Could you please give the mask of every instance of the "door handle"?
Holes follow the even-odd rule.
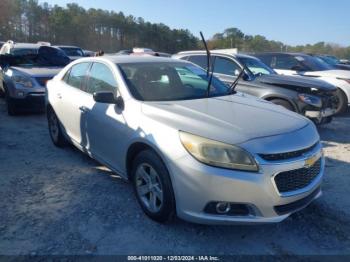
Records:
[[[81,112],[86,113],[90,110],[88,108],[84,106],[80,106],[79,109]]]
[[[62,95],[59,93],[57,93],[57,98],[62,99]]]

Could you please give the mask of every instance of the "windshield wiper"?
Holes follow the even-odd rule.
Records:
[[[230,86],[229,89],[229,94],[234,94],[236,93],[235,89],[240,79],[243,77],[245,69],[244,71],[244,67],[243,67],[235,80]]]
[[[207,78],[209,78],[208,82],[207,93],[207,97],[211,96],[210,95],[210,90],[213,77],[214,69],[214,61],[212,61],[211,54],[209,50],[206,42],[202,32],[200,32],[201,38],[207,53]]]

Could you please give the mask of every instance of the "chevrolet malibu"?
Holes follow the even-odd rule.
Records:
[[[47,84],[47,113],[49,130],[53,143],[59,147],[71,143],[132,183],[136,197],[143,211],[152,219],[159,222],[165,222],[176,216],[193,222],[211,224],[250,223],[266,223],[279,222],[306,206],[321,195],[321,183],[325,165],[319,135],[314,125],[310,120],[271,103],[251,96],[238,93],[214,77],[210,81],[205,71],[191,63],[167,58],[121,56],[85,58],[71,63]]]

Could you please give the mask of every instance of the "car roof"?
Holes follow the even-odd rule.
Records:
[[[172,63],[176,62],[177,63],[181,62],[181,63],[185,62],[186,63],[185,61],[179,61],[178,59],[174,59],[165,57],[145,56],[137,56],[119,55],[110,55],[112,56],[107,56],[97,57],[100,58],[105,59],[110,61],[116,64],[138,63],[162,63],[160,62],[167,63]],[[90,59],[94,59],[92,58],[87,58]]]
[[[14,43],[11,47],[11,48],[15,48],[36,49],[40,48],[42,45],[43,44],[31,43]]]
[[[235,53],[235,50],[237,49],[220,49],[216,50],[210,50],[211,54],[219,54],[232,56],[238,58],[250,58],[257,59],[256,57],[249,55],[241,53]],[[175,55],[189,55],[202,54],[206,55],[207,54],[205,50],[199,50],[194,51],[190,51],[180,52],[177,54]]]
[[[290,52],[263,52],[259,53],[257,53],[253,54],[258,56],[261,55],[284,55],[299,56],[309,56],[309,55],[304,53]]]
[[[81,48],[77,46],[63,45],[54,45],[54,47],[63,48],[76,48],[81,49]]]

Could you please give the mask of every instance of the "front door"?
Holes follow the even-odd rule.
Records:
[[[108,65],[96,62],[92,66],[88,78],[86,91],[89,95],[90,99],[86,100],[85,109],[84,125],[82,131],[83,137],[87,144],[88,149],[96,158],[114,168],[120,170],[123,165],[122,160],[123,148],[125,148],[125,143],[127,136],[131,135],[131,131],[127,125],[123,112],[117,105],[100,103],[94,101],[93,96],[94,92],[109,91],[114,93],[116,98],[118,94],[117,81],[112,71]]]

